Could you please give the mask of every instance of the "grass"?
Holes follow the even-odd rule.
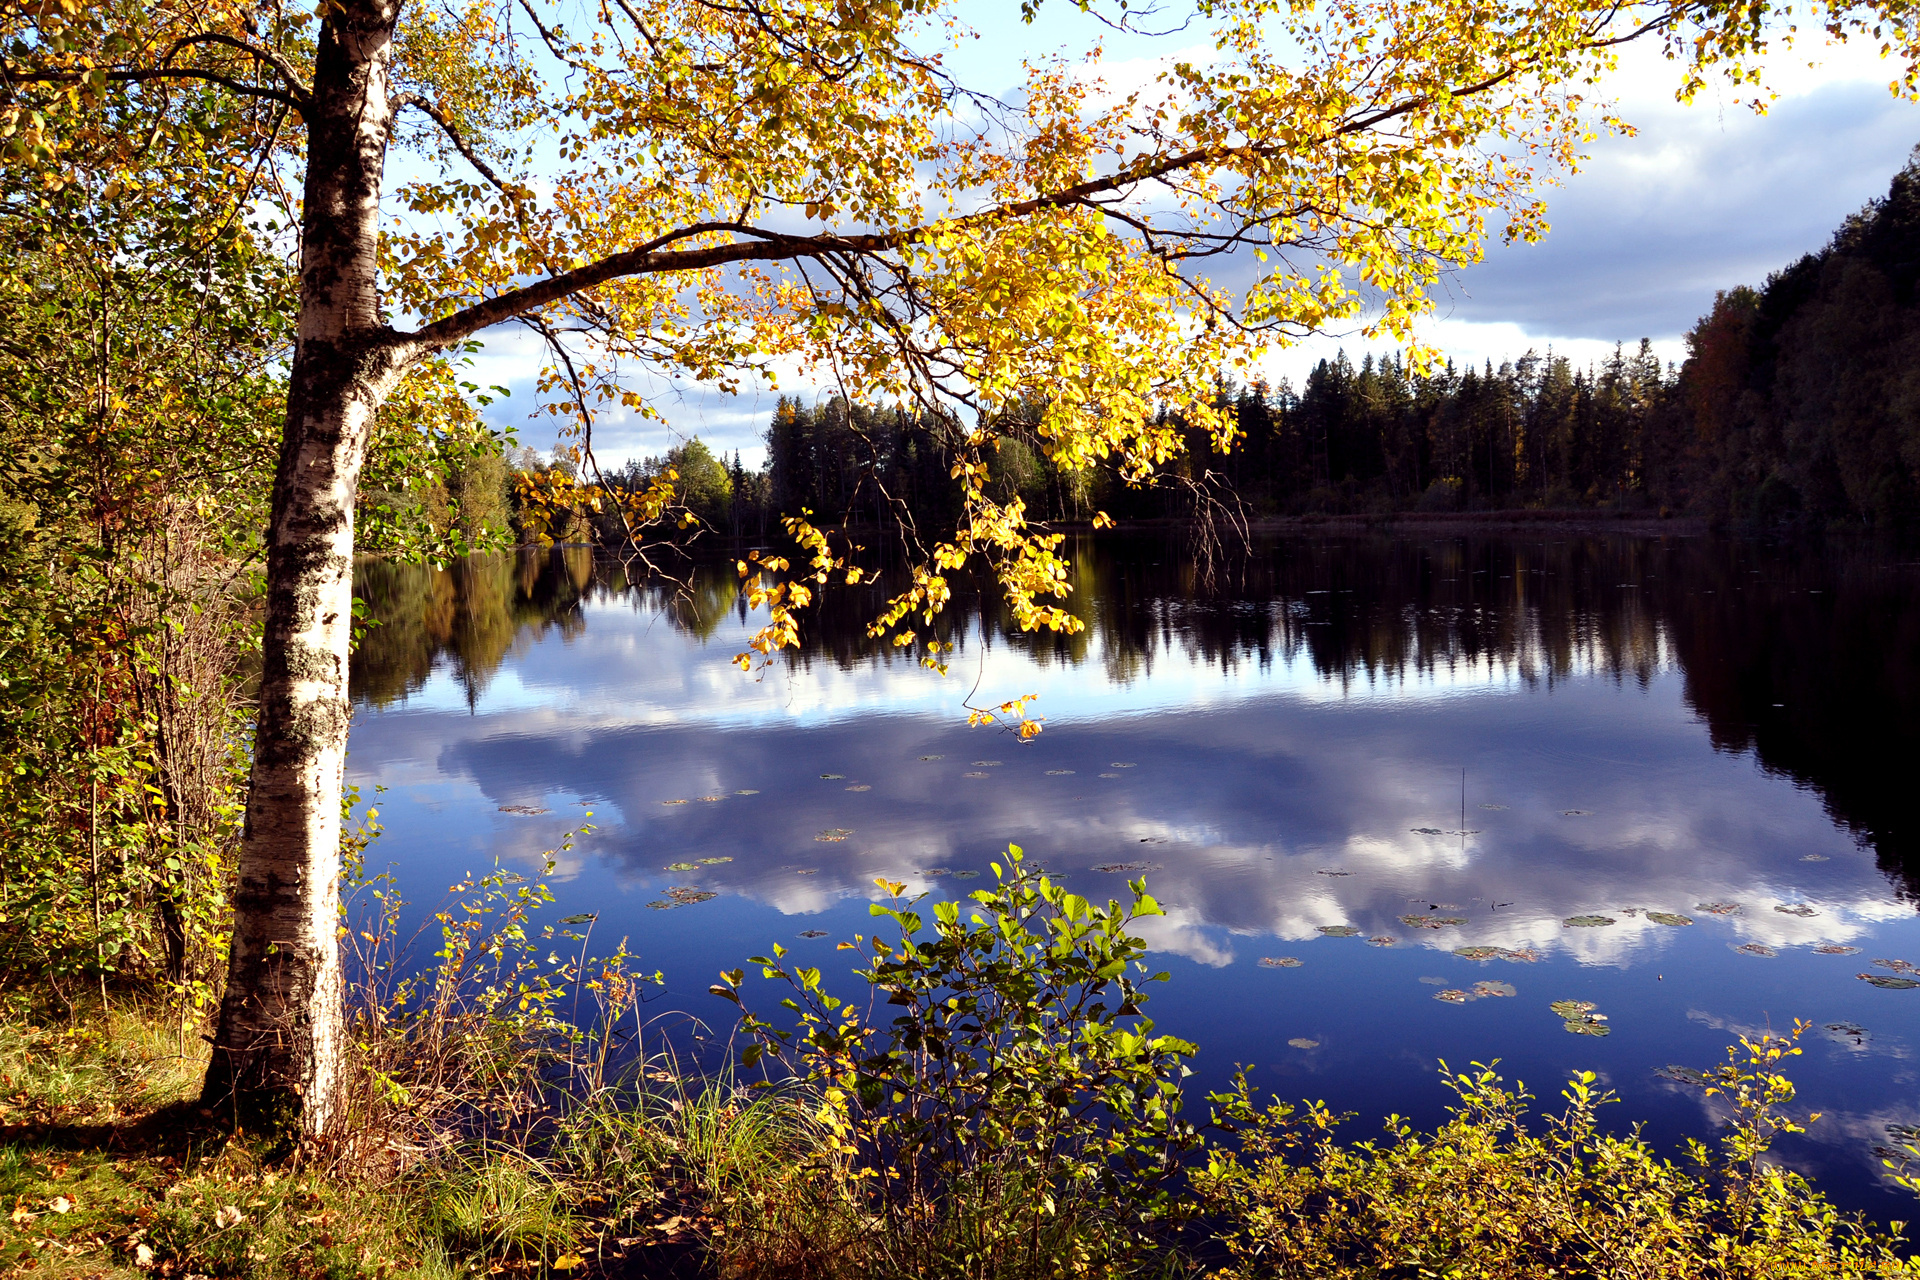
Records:
[[[813,1094],[745,1091],[728,1079],[680,1080],[661,1070],[574,1093],[518,1138],[447,1143],[406,1170],[349,1164],[339,1151],[313,1149],[272,1164],[247,1139],[224,1134],[194,1101],[205,1059],[155,1010],[132,1000],[66,1018],[0,1020],[0,1275],[84,1278],[259,1277],[263,1280],[441,1280],[485,1276],[708,1276],[739,1280],[1011,1280],[1104,1274],[1095,1237],[1069,1213],[1034,1247],[1009,1254],[995,1231],[1019,1206],[957,1194],[880,1215],[865,1196],[861,1161],[827,1123]],[[1835,1213],[1813,1188],[1761,1160],[1768,1135],[1790,1129],[1775,1107],[1792,1093],[1774,1069],[1792,1042],[1773,1038],[1715,1076],[1742,1121],[1691,1171],[1668,1165],[1636,1137],[1605,1138],[1590,1117],[1603,1098],[1575,1080],[1566,1113],[1527,1127],[1524,1097],[1486,1071],[1444,1077],[1461,1097],[1451,1121],[1432,1135],[1391,1127],[1386,1142],[1336,1144],[1325,1112],[1261,1106],[1245,1093],[1215,1099],[1238,1136],[1216,1143],[1190,1185],[1198,1218],[1127,1272],[1199,1280],[1585,1277],[1598,1280],[1920,1276],[1909,1246]]]

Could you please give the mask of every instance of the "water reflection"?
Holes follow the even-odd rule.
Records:
[[[1078,636],[1013,634],[990,593],[963,588],[942,627],[956,646],[953,675],[940,680],[864,634],[882,590],[835,593],[807,623],[804,647],[752,679],[728,665],[754,627],[725,564],[693,568],[688,586],[634,580],[578,548],[469,560],[442,571],[367,563],[355,587],[379,619],[354,659],[353,781],[385,787],[382,846],[418,899],[497,856],[529,865],[587,823],[559,866],[562,909],[595,911],[608,944],[624,936],[667,973],[671,1006],[720,1019],[706,984],[773,940],[820,949],[863,929],[879,875],[960,897],[1014,841],[1089,895],[1144,873],[1169,912],[1147,931],[1176,979],[1162,999],[1164,1025],[1202,1045],[1202,1084],[1250,1062],[1269,1086],[1366,1115],[1436,1116],[1433,1063],[1498,1059],[1542,1092],[1571,1068],[1598,1070],[1656,1137],[1705,1136],[1715,1120],[1661,1068],[1714,1062],[1731,1033],[1810,1018],[1820,1040],[1795,1069],[1804,1101],[1830,1118],[1785,1153],[1853,1205],[1901,1216],[1871,1149],[1889,1123],[1916,1123],[1913,1027],[1920,994],[1858,981],[1874,959],[1920,959],[1916,858],[1902,783],[1920,732],[1920,603],[1913,564],[1857,546],[1790,549],[1702,540],[1571,537],[1271,540],[1208,584],[1168,541],[1107,539],[1076,544]],[[980,700],[1037,692],[1049,729],[1031,744],[967,726],[960,702],[978,682]],[[1609,1016],[1608,1038],[1568,1034],[1552,1003],[1589,1000]]]
[[[1920,601],[1914,564],[1859,546],[1790,549],[1735,542],[1569,537],[1550,539],[1329,539],[1271,541],[1204,584],[1175,542],[1139,539],[1080,540],[1073,549],[1077,590],[1067,606],[1088,625],[1076,636],[1017,634],[989,589],[962,589],[941,625],[963,671],[975,650],[1012,649],[1039,669],[1095,667],[1113,690],[1140,687],[1165,663],[1227,671],[1303,667],[1344,694],[1503,680],[1549,689],[1573,676],[1599,675],[1644,686],[1673,671],[1718,751],[1754,754],[1763,766],[1820,793],[1833,820],[1868,844],[1909,899],[1920,893],[1920,854],[1901,779],[1920,749]],[[443,569],[366,562],[355,587],[378,620],[353,660],[355,699],[376,708],[403,704],[441,670],[473,709],[503,663],[552,633],[569,642],[584,634],[587,604],[618,605],[699,643],[748,629],[747,612],[728,564],[691,565],[681,581],[631,581],[622,567],[576,547],[472,558]],[[832,593],[808,620],[802,649],[781,659],[791,673],[826,664],[841,673],[918,670],[864,632],[887,583]]]

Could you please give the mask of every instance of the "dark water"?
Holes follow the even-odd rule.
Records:
[[[350,782],[379,787],[386,834],[376,849],[419,902],[496,858],[527,870],[572,827],[595,824],[560,861],[560,910],[600,912],[596,942],[626,938],[669,982],[660,1003],[726,1029],[730,1007],[704,993],[714,974],[779,940],[838,969],[832,941],[866,929],[876,875],[957,898],[1011,841],[1090,896],[1122,891],[1125,875],[1096,867],[1139,863],[1169,914],[1144,930],[1173,978],[1154,999],[1159,1024],[1200,1044],[1194,1100],[1244,1062],[1263,1087],[1359,1113],[1348,1134],[1367,1137],[1390,1111],[1432,1124],[1445,1102],[1435,1062],[1494,1061],[1551,1101],[1568,1072],[1591,1068],[1662,1145],[1713,1132],[1717,1114],[1660,1068],[1713,1065],[1736,1034],[1813,1023],[1791,1073],[1823,1120],[1780,1152],[1849,1206],[1909,1218],[1913,1200],[1886,1181],[1873,1148],[1919,1117],[1920,991],[1875,988],[1873,959],[1920,961],[1920,847],[1913,816],[1920,749],[1920,567],[1913,556],[1855,546],[1785,548],[1698,539],[1557,537],[1273,540],[1205,584],[1175,542],[1108,540],[1077,547],[1076,637],[1011,635],[996,607],[964,592],[949,618],[954,670],[944,680],[864,639],[875,596],[843,591],[810,621],[806,647],[755,681],[729,665],[753,626],[724,567],[694,570],[692,590],[636,585],[579,549],[473,560],[439,571],[367,563],[356,586],[380,620],[357,655]],[[1032,743],[966,724],[962,701],[978,682],[977,703],[1037,692],[1047,730]],[[1608,1019],[1609,1037],[1573,1036],[1547,1006],[1559,999],[1591,1000]],[[714,891],[699,905],[649,910],[670,885]],[[1516,991],[1455,1004],[1435,996],[1500,982]],[[1477,961],[1454,953],[1477,945],[1538,956]],[[1433,929],[1408,925],[1406,915],[1463,920]]]

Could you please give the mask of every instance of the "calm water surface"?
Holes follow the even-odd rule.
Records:
[[[839,969],[832,942],[866,930],[877,875],[955,898],[1013,841],[1084,895],[1123,892],[1126,875],[1143,873],[1169,913],[1143,930],[1172,978],[1154,997],[1159,1025],[1201,1045],[1191,1105],[1243,1063],[1260,1086],[1358,1113],[1348,1136],[1368,1136],[1389,1111],[1432,1124],[1446,1102],[1435,1065],[1493,1061],[1550,1100],[1569,1071],[1594,1069],[1659,1143],[1712,1133],[1717,1114],[1661,1068],[1712,1065],[1735,1034],[1813,1023],[1792,1073],[1823,1120],[1782,1153],[1850,1206],[1910,1218],[1912,1199],[1885,1180],[1873,1148],[1919,1118],[1920,991],[1874,987],[1875,960],[1920,961],[1920,848],[1912,815],[1920,750],[1920,563],[1884,550],[1566,535],[1514,538],[1274,540],[1204,584],[1176,542],[1117,538],[1079,544],[1074,609],[1089,625],[1073,638],[1012,635],[992,603],[965,597],[946,622],[958,647],[946,679],[869,645],[861,627],[879,597],[844,591],[812,620],[805,648],[754,680],[729,665],[754,627],[724,567],[693,569],[691,591],[641,584],[578,549],[473,559],[442,571],[366,563],[356,586],[379,620],[356,658],[349,781],[379,798],[386,832],[375,851],[423,906],[459,874],[501,862],[524,869],[586,822],[553,881],[561,912],[597,911],[596,945],[625,938],[669,983],[655,1008],[690,1013],[724,1034],[732,1007],[704,993],[715,974],[778,940]],[[966,724],[963,699],[1037,694],[1047,730],[1032,743]],[[1610,1036],[1573,1036],[1547,1006],[1559,999],[1593,1001]],[[717,894],[693,906],[650,910],[673,885]],[[1443,1001],[1482,982],[1516,994]],[[1520,955],[1480,961],[1456,953],[1477,946]]]

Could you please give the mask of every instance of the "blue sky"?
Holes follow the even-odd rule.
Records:
[[[1538,245],[1490,246],[1485,261],[1452,277],[1426,330],[1429,340],[1458,359],[1478,363],[1549,347],[1584,363],[1646,336],[1669,360],[1682,358],[1682,336],[1722,288],[1753,283],[1823,243],[1843,218],[1880,194],[1920,138],[1920,105],[1895,98],[1886,89],[1893,70],[1868,49],[1803,47],[1798,56],[1776,58],[1773,85],[1779,95],[1768,114],[1756,117],[1731,95],[1709,91],[1688,107],[1672,101],[1678,71],[1648,51],[1631,52],[1608,87],[1639,133],[1597,142],[1585,167],[1548,194],[1552,232]],[[1032,27],[1018,21],[1018,0],[973,0],[962,11],[980,38],[963,42],[948,61],[964,83],[1001,93],[1019,84],[1021,58],[1059,50],[1082,54],[1098,40],[1116,70],[1149,52],[1163,55],[1182,45],[1178,34],[1152,43],[1115,35],[1061,0],[1044,6]],[[607,417],[595,439],[603,464],[614,465],[696,435],[756,466],[765,424],[780,391],[810,391],[803,383],[732,397],[691,382],[642,382],[669,425]],[[523,443],[543,449],[552,445],[551,419],[528,420],[541,353],[522,331],[485,334],[487,349],[475,362],[474,381],[509,386],[515,394],[492,412],[517,426]],[[1297,380],[1313,361],[1339,350],[1388,349],[1345,333],[1318,339],[1272,357],[1270,372]]]

